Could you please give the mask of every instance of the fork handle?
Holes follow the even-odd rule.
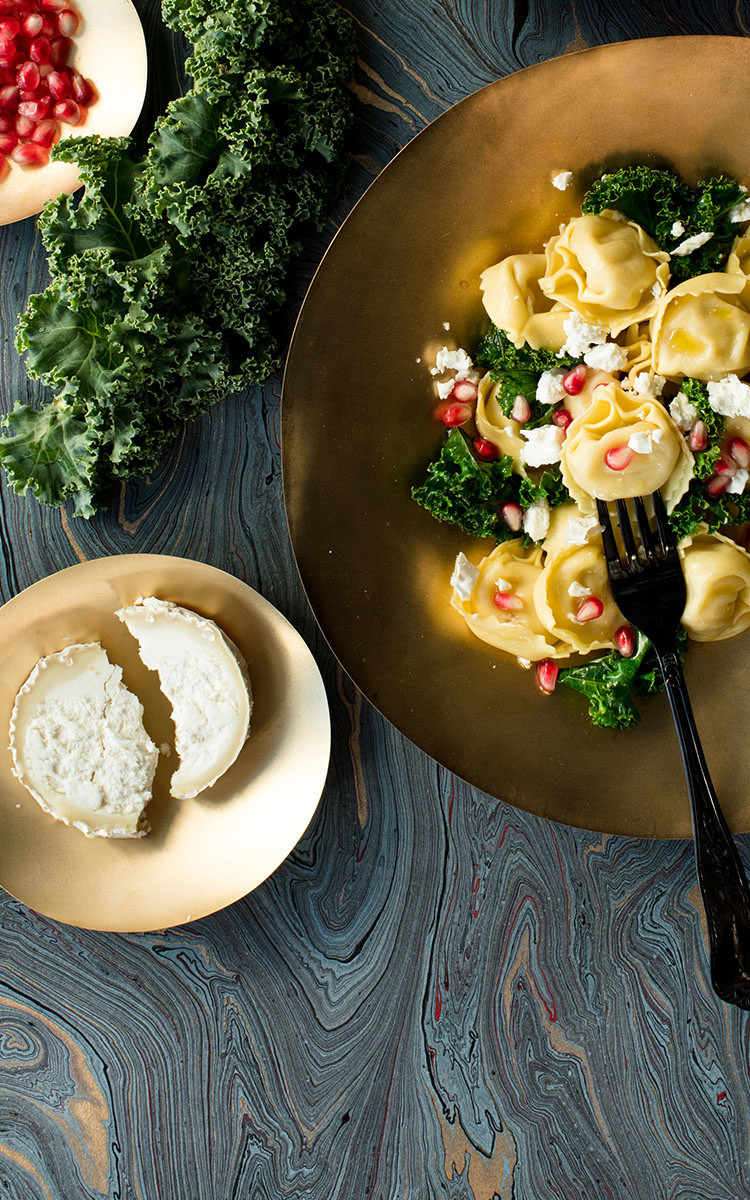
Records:
[[[707,921],[712,982],[715,992],[724,1000],[750,1010],[750,891],[735,842],[730,832],[714,791],[699,738],[679,658],[675,652],[659,652],[655,646],[676,727],[691,802],[697,870]]]

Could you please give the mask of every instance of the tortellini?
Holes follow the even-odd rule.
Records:
[[[653,241],[638,224],[604,215],[585,214],[570,221],[546,246],[546,271],[538,285],[550,301],[560,302],[588,322],[601,326],[614,336],[632,324],[650,318],[666,292],[669,276],[669,255],[659,249]]]
[[[674,287],[661,302],[651,324],[655,372],[672,379],[694,378],[704,381],[718,380],[730,373],[742,375],[750,369],[750,314],[743,306],[742,297],[747,281],[743,275],[716,272],[688,279]]]
[[[534,586],[542,571],[542,550],[537,547],[526,549],[520,538],[502,543],[478,564],[479,575],[469,598],[464,600],[454,589],[450,602],[464,618],[470,630],[482,640],[507,652],[533,662],[570,653],[569,649],[545,629],[534,606]],[[499,591],[503,592],[514,607],[499,608],[493,597]]]
[[[551,635],[568,644],[571,651],[585,653],[614,646],[614,632],[624,622],[610,591],[606,562],[601,543],[597,541],[581,546],[569,546],[548,558],[534,586],[533,598],[537,614]],[[602,606],[601,616],[579,618],[579,612],[585,613],[585,606],[590,597],[600,601]]]
[[[526,476],[526,469],[521,456],[526,443],[520,433],[520,424],[505,415],[497,398],[502,384],[492,381],[489,372],[483,376],[478,385],[478,395],[475,416],[475,421],[479,435],[491,441],[503,455],[510,455],[514,461],[514,470],[521,476]]]
[[[683,540],[678,547],[683,567],[687,590],[687,601],[682,618],[682,623],[691,638],[697,641],[714,641],[729,638],[750,627],[750,556],[739,545],[720,534],[703,532]]]
[[[617,383],[596,387],[590,406],[570,424],[562,450],[561,467],[563,482],[583,512],[595,511],[595,497],[606,501],[648,494],[661,488],[665,505],[669,511],[688,487],[693,469],[693,457],[679,430],[660,401],[624,392]],[[625,460],[627,465],[612,467],[613,456]]]
[[[533,349],[548,348],[558,351],[566,340],[562,322],[568,314],[567,310],[559,305],[555,307],[539,288],[539,279],[544,274],[546,263],[545,254],[516,254],[508,257],[483,272],[481,278],[484,306],[493,323],[505,331],[516,348],[528,343]]]
[[[745,281],[745,285],[741,294],[742,303],[746,308],[750,307],[750,234],[747,233],[735,239],[725,267],[725,273],[742,277]]]

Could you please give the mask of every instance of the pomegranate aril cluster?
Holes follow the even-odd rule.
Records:
[[[81,24],[78,11],[66,0],[0,0],[0,167],[5,168],[7,158],[24,166],[40,166],[49,161],[49,149],[63,135],[64,127],[80,125],[96,95],[92,84],[68,64],[72,48],[72,40]]]

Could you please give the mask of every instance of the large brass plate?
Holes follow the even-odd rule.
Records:
[[[0,608],[0,772],[0,885],[31,907],[55,919],[88,928],[129,931],[163,928],[198,918],[229,904],[261,883],[291,851],[314,814],[326,778],[330,748],[330,725],[326,693],[317,667],[304,641],[276,609],[241,581],[206,564],[168,556],[143,554],[106,557],[68,568],[37,583]],[[146,728],[157,745],[174,740],[169,705],[159,690],[157,676],[140,663],[137,644],[114,614],[118,607],[151,594],[187,606],[218,623],[240,649],[247,662],[254,695],[250,737],[235,763],[214,786],[193,800],[176,800],[169,795],[169,779],[176,763],[174,756],[160,760],[148,813],[152,831],[142,839],[91,839],[47,816],[12,774],[7,729],[15,694],[39,658],[76,642],[99,640],[123,670],[124,682],[142,698]]]
[[[564,689],[545,699],[515,664],[472,637],[448,604],[450,571],[457,550],[479,550],[459,530],[437,523],[410,500],[409,492],[443,439],[430,417],[435,398],[426,365],[444,340],[471,348],[485,326],[478,290],[479,272],[508,252],[537,249],[579,207],[584,188],[605,169],[642,160],[674,166],[690,180],[722,170],[749,184],[750,40],[720,37],[679,37],[616,44],[548,61],[492,84],[452,108],[414,139],[381,174],[345,222],[316,274],[297,325],[283,384],[283,454],[286,503],[294,549],[310,602],[337,657],[373,704],[423,750],[473,784],[525,810],[588,829],[658,837],[689,836],[690,818],[680,760],[666,702],[643,702],[643,725],[627,735],[591,728],[578,698]],[[736,831],[750,829],[750,712],[746,701],[750,643],[746,638],[690,650],[687,675],[710,766],[729,821]],[[554,172],[574,170],[576,185],[562,194],[550,185]]]
[[[94,83],[98,92],[98,99],[89,108],[85,120],[77,127],[62,126],[64,136],[80,137],[95,134],[107,137],[125,136],[133,129],[143,105],[147,80],[147,55],[143,29],[131,0],[76,0],[74,4],[81,16],[81,24],[74,40],[71,65]],[[74,192],[79,185],[78,168],[73,164],[58,162],[39,167],[22,167],[9,160],[7,171],[0,179],[0,225],[8,224],[39,212],[46,201],[64,192]]]

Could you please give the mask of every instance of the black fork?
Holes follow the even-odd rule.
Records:
[[[686,588],[680,558],[660,493],[651,495],[656,526],[653,532],[644,498],[633,499],[640,540],[637,544],[625,500],[615,502],[624,551],[620,554],[606,503],[596,501],[613,596],[624,618],[651,641],[660,665],[677,732],[691,803],[697,870],[707,919],[712,983],[719,998],[750,1010],[750,890],[737,850],[713,789],[692,711],[677,649],[677,631],[686,600]]]

